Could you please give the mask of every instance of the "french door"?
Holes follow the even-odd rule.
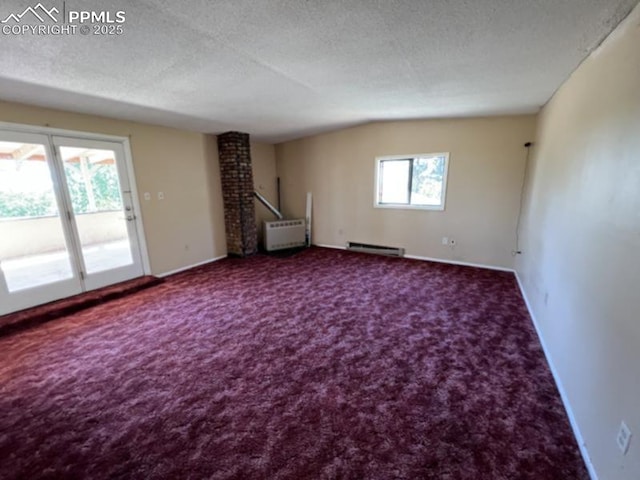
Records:
[[[135,204],[125,159],[125,143],[116,141],[4,130],[0,130],[0,315],[144,275],[138,222],[134,208]]]

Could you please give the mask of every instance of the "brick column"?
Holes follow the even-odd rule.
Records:
[[[253,254],[257,252],[257,232],[255,218],[254,190],[249,135],[245,133],[235,132],[227,132],[217,136],[222,187],[227,245],[228,255],[244,256]]]

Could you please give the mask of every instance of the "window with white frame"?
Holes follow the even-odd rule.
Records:
[[[445,200],[449,153],[435,153],[431,154],[388,156],[376,157],[376,191],[375,206],[386,208],[406,208],[444,210]]]

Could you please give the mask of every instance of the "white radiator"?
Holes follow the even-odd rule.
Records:
[[[266,251],[271,251],[305,246],[305,219],[297,219],[295,220],[283,220],[264,222],[264,246]]]

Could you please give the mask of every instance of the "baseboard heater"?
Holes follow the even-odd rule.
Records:
[[[264,221],[264,246],[267,251],[271,251],[302,247],[306,246],[305,223],[305,219]]]
[[[399,257],[403,257],[405,253],[405,248],[392,247],[368,244],[361,243],[355,242],[348,242],[347,247],[348,250],[367,253]]]

